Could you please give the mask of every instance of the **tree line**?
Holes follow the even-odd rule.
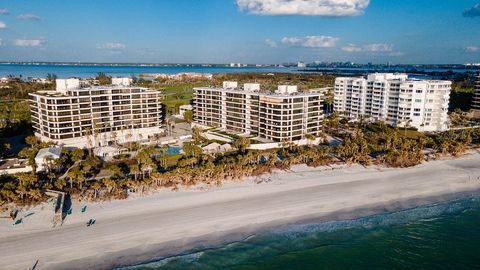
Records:
[[[144,194],[163,188],[174,190],[197,185],[218,186],[228,181],[236,181],[248,176],[257,176],[277,170],[286,170],[297,164],[305,164],[313,167],[329,165],[336,163],[359,164],[366,166],[374,164],[390,167],[408,167],[417,165],[426,160],[434,159],[445,155],[460,156],[470,148],[478,148],[480,141],[480,129],[465,129],[432,134],[426,134],[411,130],[394,128],[381,122],[366,124],[353,124],[339,118],[334,114],[325,121],[325,133],[342,141],[337,145],[330,145],[326,142],[319,145],[308,144],[304,146],[298,146],[285,142],[282,148],[261,151],[249,149],[250,139],[239,137],[233,144],[235,151],[214,155],[203,153],[200,144],[207,143],[200,138],[184,145],[182,154],[169,154],[165,148],[137,146],[134,157],[122,156],[112,161],[104,162],[85,149],[64,150],[61,158],[57,160],[45,160],[46,173],[22,173],[14,175],[5,175],[0,177],[0,200],[8,205],[19,205],[36,204],[47,199],[43,191],[47,189],[53,189],[69,193],[78,200],[124,199],[132,192]],[[47,146],[33,137],[27,137],[29,146],[23,150],[20,155],[29,159],[32,165],[39,148]]]

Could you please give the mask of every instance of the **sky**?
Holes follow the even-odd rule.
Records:
[[[47,61],[161,63],[247,63],[270,64],[301,61],[312,62],[350,61],[360,63],[429,64],[440,64],[480,62],[480,0],[67,0],[0,0],[0,61]]]

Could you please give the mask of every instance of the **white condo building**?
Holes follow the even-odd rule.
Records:
[[[417,128],[420,131],[444,131],[448,129],[449,120],[448,115],[448,110],[451,87],[451,81],[427,80],[420,80],[408,78],[407,74],[377,73],[367,75],[367,78],[361,77],[336,77],[335,86],[334,110],[351,119],[358,119],[362,117],[371,118],[372,120],[383,121],[393,126],[409,126]]]
[[[315,136],[320,135],[323,116],[322,93],[297,92],[297,86],[280,85],[276,91],[272,92],[260,90],[260,85],[255,83],[244,84],[243,88],[239,88],[237,82],[224,82],[222,88],[194,88],[194,121],[199,124],[211,127],[215,127],[245,135],[255,136],[266,141],[279,142],[289,142],[304,139],[307,134]]]
[[[473,116],[476,118],[480,118],[480,75],[479,73],[477,77],[475,91],[473,96],[472,103]]]
[[[146,140],[150,137],[162,132],[161,126],[162,118],[161,92],[130,85],[132,79],[126,78],[112,78],[112,85],[106,86],[88,86],[81,85],[81,81],[77,79],[64,79],[56,81],[57,89],[50,91],[40,91],[30,94],[30,102],[32,118],[32,124],[36,135],[43,141],[53,141],[66,146],[85,147],[92,147],[109,145],[116,142],[121,143]]]

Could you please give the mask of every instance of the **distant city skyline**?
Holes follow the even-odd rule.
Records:
[[[145,0],[73,0],[69,1],[53,0],[36,1],[30,0],[8,0],[0,2],[0,61],[94,62],[167,63],[256,63],[275,64],[287,62],[340,61],[404,64],[456,64],[480,62],[480,0],[445,0],[441,1],[391,0],[209,0],[205,1],[185,0],[167,1]]]

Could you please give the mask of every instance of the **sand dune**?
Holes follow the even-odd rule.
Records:
[[[252,178],[240,183],[231,183],[219,188],[203,191],[194,189],[177,192],[164,191],[145,197],[132,198],[128,200],[89,204],[86,213],[81,213],[80,208],[85,204],[75,204],[71,215],[62,227],[51,228],[52,209],[48,204],[31,209],[35,214],[25,219],[25,224],[13,227],[10,220],[0,219],[0,269],[28,269],[39,259],[37,269],[109,269],[114,266],[150,260],[162,256],[169,256],[196,246],[208,245],[240,239],[258,230],[277,225],[313,219],[325,220],[346,218],[409,207],[453,198],[461,194],[475,192],[480,189],[480,154],[472,154],[456,160],[446,160],[431,162],[412,168],[405,169],[367,168],[356,166],[335,169],[325,168],[313,169],[298,165],[290,172],[277,172],[263,178],[272,180],[258,185]],[[87,228],[85,224],[91,217],[96,219],[96,225]]]

